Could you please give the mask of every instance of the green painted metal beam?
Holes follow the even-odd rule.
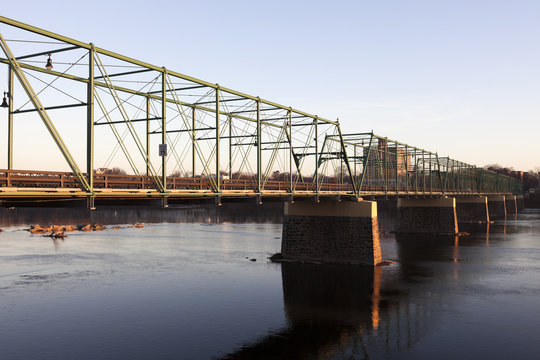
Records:
[[[2,16],[0,16],[0,22],[19,28],[60,41],[80,47],[89,50],[92,45],[30,25]],[[141,61],[104,49],[98,47],[94,47],[96,52],[107,56],[149,69],[161,72],[162,68],[145,62]],[[285,110],[289,109],[290,107],[256,97],[248,94],[223,87],[220,87],[222,91],[238,96],[253,100],[268,105],[281,108]],[[169,75],[195,83],[201,85],[216,89],[218,85],[173,71],[169,71]],[[294,113],[303,115],[310,118],[315,118],[315,115],[296,109],[291,109]],[[336,123],[332,121],[322,118],[318,119],[327,123],[336,125]]]
[[[25,76],[19,63],[11,51],[2,35],[0,33],[0,45],[8,60],[13,71],[35,108],[39,110],[38,113],[53,139],[70,167],[77,178],[82,188],[91,194],[92,190],[86,180],[75,161],[53,124],[50,118],[41,102]]]

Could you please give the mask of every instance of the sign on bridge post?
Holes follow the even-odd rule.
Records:
[[[167,144],[159,144],[159,156],[162,157],[166,157],[167,155]]]

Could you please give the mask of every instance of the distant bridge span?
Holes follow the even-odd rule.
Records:
[[[8,70],[7,84],[2,104],[7,118],[5,169],[0,169],[0,200],[78,198],[98,199],[131,198],[162,198],[165,205],[168,198],[248,198],[281,197],[340,197],[357,198],[376,195],[421,196],[516,194],[521,193],[521,181],[393,140],[370,133],[343,133],[339,123],[290,107],[230,89],[140,61],[63,36],[0,16],[0,45],[4,55],[0,61]],[[18,117],[32,120],[32,116],[46,126],[43,135],[52,139],[71,172],[24,170],[14,166],[14,130]],[[83,133],[84,154],[76,154],[78,147],[65,143]],[[127,174],[112,174],[111,167],[128,167]],[[40,155],[42,150],[26,142],[25,150]],[[61,133],[55,124],[64,122],[69,121]],[[101,169],[95,163],[106,164]],[[83,158],[85,166],[78,164]]]

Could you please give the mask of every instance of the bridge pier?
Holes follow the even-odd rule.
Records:
[[[469,197],[459,197],[455,198],[456,202],[456,208],[457,218],[458,222],[489,222],[488,198],[485,196],[471,196]]]
[[[456,210],[456,202],[454,198],[418,199],[410,199],[400,198],[398,201],[398,216],[397,233],[404,233],[442,234],[454,234],[458,233],[458,228]]]
[[[161,199],[160,204],[161,208],[168,208],[168,198],[166,196],[162,196]]]
[[[488,198],[488,203],[489,215],[491,219],[500,218],[506,218],[506,214],[505,197],[504,195],[489,195]]]
[[[523,195],[516,195],[516,200],[518,212],[524,209],[524,199]]]
[[[283,225],[281,259],[286,260],[308,262],[343,263],[369,265],[373,266],[381,262],[381,255],[377,216],[377,203],[372,201],[321,202],[319,203],[305,202],[285,203]]]
[[[94,196],[91,196],[87,197],[87,208],[92,211],[96,209],[95,206],[95,198]]]
[[[505,201],[506,213],[509,214],[517,214],[518,211],[517,204],[516,196],[514,195],[506,195],[505,197]]]

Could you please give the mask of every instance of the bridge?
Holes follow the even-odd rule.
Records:
[[[123,198],[194,198],[215,197],[218,202],[223,198],[304,197],[356,197],[381,195],[518,194],[521,190],[519,181],[413,146],[370,133],[343,133],[338,120],[331,120],[153,65],[1,16],[0,45],[5,55],[0,60],[7,68],[8,77],[2,105],[7,112],[7,167],[0,170],[0,199],[40,198]],[[45,124],[44,134],[54,141],[70,172],[22,169],[14,165],[14,132],[18,117]],[[86,144],[84,154],[74,155],[79,146],[69,146],[55,124],[70,121],[69,136],[78,136]],[[115,162],[129,167],[128,174],[111,174],[107,166]],[[26,143],[23,151],[38,153],[42,150]],[[103,160],[103,168],[96,168],[97,157]],[[105,158],[107,149],[112,153]]]
[[[376,202],[363,200],[382,196],[399,198],[400,232],[458,233],[456,212],[471,221],[488,221],[492,217],[516,211],[522,185],[519,180],[369,132],[343,132],[339,122],[231,89],[141,61],[39,28],[0,16],[0,46],[3,52],[0,63],[7,68],[7,85],[1,106],[7,115],[6,155],[7,166],[0,170],[0,200],[4,206],[32,202],[86,199],[91,210],[100,201],[160,199],[163,208],[171,200],[179,201],[213,199],[220,205],[222,199],[281,199],[286,202],[282,252],[289,259],[319,259],[324,252],[325,260],[340,261],[344,259],[371,264],[380,262]],[[42,159],[45,164],[52,164],[55,156],[62,158],[67,172],[56,169],[22,169],[14,164],[18,123],[26,124],[22,130],[23,152]],[[46,139],[55,144],[56,152],[52,153],[46,147],[33,144],[27,136],[40,122],[46,130],[35,141]],[[336,253],[328,255],[328,238],[354,242],[335,244]],[[293,203],[302,198],[315,201]]]

